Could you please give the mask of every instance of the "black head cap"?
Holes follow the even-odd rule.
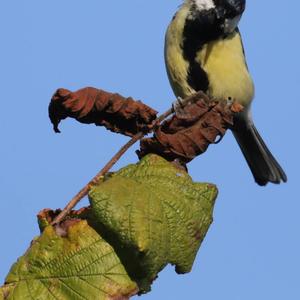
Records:
[[[245,9],[246,4],[246,0],[213,0],[215,4],[217,10],[221,18],[230,18],[228,19],[234,18],[237,16],[242,15]]]

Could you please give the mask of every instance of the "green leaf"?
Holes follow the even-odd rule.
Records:
[[[188,174],[156,155],[149,155],[142,159],[138,164],[129,166],[113,174],[91,190],[89,195],[95,226],[101,234],[114,248],[131,278],[137,282],[141,292],[149,291],[151,282],[156,278],[158,272],[169,263],[174,264],[178,273],[185,273],[191,270],[196,255],[202,241],[211,223],[214,204],[218,192],[214,185],[205,183],[194,183]]]
[[[24,300],[28,299],[41,300],[61,299],[65,300],[88,299],[127,299],[138,291],[135,283],[131,281],[111,246],[102,239],[97,232],[92,229],[85,221],[74,220],[65,228],[54,228],[51,226],[47,226],[41,236],[34,240],[25,255],[20,258],[12,267],[7,277],[5,286],[1,288],[0,295],[4,299],[17,299]]]

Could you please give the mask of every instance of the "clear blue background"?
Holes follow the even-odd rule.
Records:
[[[72,120],[62,122],[60,135],[54,134],[47,115],[48,103],[54,91],[61,86],[73,90],[88,86],[92,86],[140,99],[162,112],[167,109],[174,98],[167,79],[163,59],[164,34],[168,23],[181,1],[148,1],[132,0],[124,1],[32,0],[24,1],[8,0],[0,3],[0,28],[1,36],[0,59],[1,112],[0,121],[0,169],[1,203],[0,232],[1,239],[0,258],[0,277],[3,281],[12,263],[27,249],[32,238],[39,233],[36,218],[37,211],[47,207],[55,208],[61,207],[92,177],[128,138],[106,132],[103,128],[81,125]],[[299,1],[293,0],[248,1],[248,7],[240,25],[244,40],[248,61],[256,86],[256,99],[252,110],[257,126],[275,155],[285,168],[289,178],[288,183],[278,186],[272,185],[262,188],[255,184],[237,145],[229,132],[220,144],[210,147],[208,152],[190,163],[190,173],[195,181],[206,181],[216,183],[220,191],[215,210],[213,223],[198,255],[191,273],[183,276],[176,275],[172,267],[167,267],[155,282],[151,292],[141,299],[204,299],[209,300],[300,299],[300,266],[299,213],[300,209],[299,188],[299,126],[297,122],[299,111],[299,52]],[[115,169],[137,161],[133,147],[118,164]]]

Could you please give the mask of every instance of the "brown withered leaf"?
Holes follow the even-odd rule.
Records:
[[[38,222],[41,230],[42,231],[46,226],[50,225],[60,212],[61,214],[61,209],[56,209],[54,210],[48,208],[41,210],[37,215]],[[86,220],[90,212],[90,208],[89,206],[87,207],[83,207],[78,210],[71,210],[68,215],[67,214],[66,220],[72,220],[81,219]]]
[[[183,108],[181,114],[176,114],[172,117],[161,124],[156,131],[152,138],[145,138],[140,141],[140,150],[136,152],[140,158],[150,153],[154,153],[159,155],[170,161],[177,159],[184,163],[189,162],[198,155],[206,151],[209,145],[217,142],[218,137],[222,138],[228,128],[233,125],[233,118],[234,114],[242,110],[242,107],[234,103],[230,105],[225,102],[208,102],[201,99],[200,100]]]
[[[78,210],[74,210],[70,211],[70,212],[64,221],[54,226],[56,232],[59,236],[63,237],[67,236],[68,228],[73,225],[81,221],[82,220],[87,220],[88,217],[90,213],[90,207],[82,207],[82,208]],[[45,228],[51,224],[55,218],[61,211],[61,209],[51,210],[53,209],[43,209],[43,210],[39,212],[37,216],[39,227],[41,232],[43,232]]]
[[[69,117],[73,118],[82,123],[89,124],[93,123],[98,126],[104,126],[108,129],[114,132],[132,136],[138,132],[148,132],[148,127],[153,121],[156,118],[157,112],[148,106],[139,101],[136,101],[131,98],[125,98],[120,95],[115,93],[110,93],[99,89],[88,87],[72,92],[66,89],[58,89],[53,96],[49,105],[49,116],[55,132],[60,132],[58,128],[60,121]]]

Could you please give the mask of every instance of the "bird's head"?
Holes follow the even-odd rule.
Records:
[[[207,11],[214,12],[216,19],[220,25],[223,32],[225,33],[229,33],[233,32],[236,28],[245,9],[246,0],[186,0],[186,3],[190,6],[192,11],[199,12],[203,12]]]

